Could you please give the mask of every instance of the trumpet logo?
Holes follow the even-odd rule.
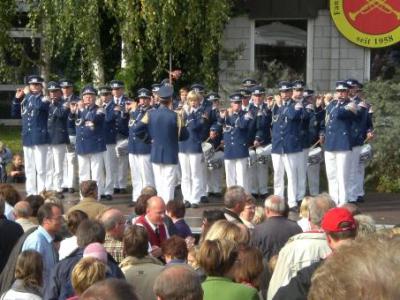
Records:
[[[349,12],[349,16],[351,20],[355,21],[356,20],[358,16],[367,14],[374,10],[379,10],[384,13],[389,15],[393,14],[397,19],[398,20],[400,20],[400,11],[397,10],[386,1],[388,0],[367,0],[359,9],[355,11]]]

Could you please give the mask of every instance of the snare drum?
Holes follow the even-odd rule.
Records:
[[[261,146],[256,149],[256,157],[257,163],[262,164],[267,164],[271,157],[272,144],[270,144],[266,146]]]
[[[117,141],[116,146],[116,155],[119,159],[119,157],[128,155],[128,139],[124,139]]]
[[[221,169],[223,165],[223,160],[221,159],[214,159],[216,160],[212,160],[207,162],[207,167],[209,171],[214,170]]]
[[[256,151],[254,150],[249,150],[248,165],[250,167],[252,167],[257,161]]]
[[[372,148],[370,144],[365,144],[361,147],[360,158],[360,163],[365,163],[371,160],[373,155]]]
[[[207,161],[211,160],[212,156],[213,158],[214,152],[215,152],[213,147],[212,144],[211,144],[207,142],[203,142],[201,145],[203,154],[204,155],[204,159]]]
[[[323,159],[322,150],[322,148],[321,147],[317,147],[309,151],[308,158],[308,163],[309,165],[313,165],[321,163]]]

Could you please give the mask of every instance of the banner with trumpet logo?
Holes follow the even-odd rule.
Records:
[[[369,48],[377,48],[386,47],[400,42],[400,0],[330,0],[330,10],[332,18],[336,26],[340,33],[352,42],[358,45]]]

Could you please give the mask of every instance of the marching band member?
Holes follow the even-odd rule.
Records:
[[[129,114],[125,111],[126,103],[131,101],[124,95],[124,82],[117,80],[112,80],[110,84],[112,91],[113,98],[116,105],[120,107],[120,115],[117,120],[117,148],[123,144],[127,143],[127,141],[129,134],[128,124],[129,120]],[[127,180],[128,176],[128,154],[123,154],[119,155],[118,148],[117,151],[117,174],[116,181],[114,185],[114,193],[126,193]]]
[[[323,97],[319,96],[314,100],[314,90],[304,90],[304,97],[313,108],[305,108],[310,111],[309,128],[309,140],[311,145],[315,145],[318,141],[322,141],[320,138],[323,134],[325,122],[325,110],[324,106]],[[308,164],[307,169],[307,178],[308,182],[309,194],[312,196],[319,194],[320,178],[320,163],[313,164]]]
[[[352,149],[351,170],[350,178],[352,181],[350,188],[350,194],[348,198],[349,202],[363,202],[364,190],[364,183],[365,167],[364,163],[360,162],[360,157],[361,149],[365,141],[372,139],[374,136],[373,131],[372,114],[372,110],[370,105],[360,98],[360,93],[361,95],[363,85],[356,80],[350,79],[345,82],[350,86],[349,94],[350,100],[357,105],[357,117],[352,124],[352,131],[354,144]]]
[[[235,185],[241,186],[248,192],[250,192],[248,170],[248,159],[249,155],[248,146],[248,133],[251,123],[252,117],[250,112],[245,112],[241,109],[243,96],[239,93],[230,95],[230,108],[220,113],[221,122],[223,126],[223,137],[225,149],[224,154],[224,161],[226,173],[226,183],[228,188]]]
[[[207,191],[209,196],[221,197],[222,193],[222,183],[224,169],[223,166],[224,151],[223,153],[222,129],[221,126],[215,123],[211,126],[210,130],[208,142],[212,145],[214,154],[211,160],[206,163],[211,165],[212,163],[216,164],[220,161],[221,166],[217,165],[211,169],[207,168],[206,174],[207,186]]]
[[[348,202],[349,193],[351,181],[350,178],[353,140],[352,135],[352,123],[355,119],[357,115],[357,107],[354,103],[350,103],[348,96],[348,86],[346,82],[342,81],[337,81],[336,86],[337,98],[330,101],[326,109],[325,132],[325,163],[330,195],[337,205],[343,204]]]
[[[257,85],[257,81],[253,79],[249,78],[247,78],[242,81],[242,87],[244,87],[246,89],[250,90]]]
[[[241,109],[246,112],[248,112],[249,111],[251,106],[250,103],[251,96],[252,94],[250,90],[246,88],[242,88],[244,89],[240,89],[236,92],[239,92],[242,96],[242,105]]]
[[[103,192],[105,193],[100,195],[101,199],[104,199],[110,201],[114,192],[114,186],[117,179],[117,172],[118,160],[116,152],[116,146],[117,128],[116,123],[120,115],[121,111],[120,106],[116,105],[112,97],[112,89],[108,86],[100,86],[99,89],[100,100],[102,104],[104,112],[104,124],[103,129],[104,139],[106,146],[106,150],[104,153],[105,177],[105,184]]]
[[[184,141],[179,142],[179,161],[181,169],[181,188],[186,208],[198,208],[204,195],[206,183],[205,182],[205,165],[202,161],[203,157],[201,144],[203,140],[202,135],[203,137],[204,126],[208,125],[208,117],[205,113],[204,109],[200,107],[201,96],[193,90],[188,93],[187,99],[189,106],[187,113],[183,112],[183,120],[185,123],[188,133],[188,138]]]
[[[253,101],[252,107],[250,109],[254,118],[253,122],[254,124],[254,135],[253,147],[256,149],[260,147],[264,147],[271,143],[271,133],[272,113],[271,111],[264,102],[265,90],[262,86],[253,87],[252,97]],[[252,185],[251,192],[253,195],[260,195],[261,198],[265,199],[268,193],[268,164],[263,164],[255,163],[252,169],[254,170],[252,178]]]
[[[97,182],[98,190],[98,197],[104,194],[104,167],[103,152],[106,151],[106,146],[103,132],[104,120],[105,118],[103,109],[98,107],[95,103],[97,93],[96,89],[89,85],[83,88],[82,93],[83,100],[76,104],[72,103],[70,104],[71,117],[75,118],[76,122],[76,131],[77,135],[76,146],[76,150],[78,158],[79,174],[79,181],[94,180]]]
[[[47,89],[48,89],[51,102],[49,109],[48,121],[49,143],[49,157],[52,157],[49,165],[47,165],[47,172],[50,174],[52,185],[48,190],[54,190],[62,197],[63,162],[64,162],[67,144],[69,144],[69,139],[67,125],[69,113],[69,104],[61,99],[62,94],[60,85],[55,82],[49,82]]]
[[[77,185],[76,178],[75,174],[77,169],[77,161],[75,149],[76,139],[76,135],[75,120],[68,118],[67,125],[70,144],[67,144],[67,148],[65,157],[63,165],[63,181],[62,186],[64,192],[74,193],[75,191],[74,187]],[[70,105],[72,103],[76,103],[81,99],[73,93],[73,82],[67,79],[60,79],[60,85],[62,93],[62,100]]]
[[[152,95],[150,105],[152,108],[157,109],[159,107],[160,103],[160,99],[158,95],[158,92],[160,88],[162,85],[158,83],[155,83],[151,85],[151,87]]]
[[[173,88],[168,85],[164,85],[157,91],[160,101],[160,105],[158,109],[149,110],[143,118],[139,122],[134,131],[137,137],[144,139],[146,135],[152,141],[151,154],[150,159],[151,159],[157,192],[160,197],[166,202],[174,199],[175,181],[176,170],[178,162],[178,140],[183,140],[187,138],[187,132],[180,115],[170,109],[172,102]]]
[[[138,104],[134,101],[128,108],[130,113],[129,130],[129,142],[128,146],[129,156],[129,163],[131,172],[132,190],[132,206],[140,195],[141,192],[144,187],[149,186],[155,187],[153,171],[150,158],[151,148],[151,141],[148,136],[144,139],[139,139],[135,134],[135,128],[146,114],[146,113],[152,109],[150,105],[151,97],[151,93],[147,88],[142,88],[137,91]]]
[[[213,124],[218,124],[218,121],[220,117],[219,108],[220,102],[219,104],[220,97],[217,93],[213,92],[209,92],[206,97],[206,101],[207,101],[212,104],[210,113],[209,118],[209,122],[210,126],[215,125]]]
[[[284,197],[284,172],[286,171],[288,182],[287,189],[289,210],[293,211],[297,211],[297,204],[296,200],[297,190],[297,172],[299,168],[299,164],[302,163],[302,158],[301,129],[301,122],[303,111],[303,107],[301,103],[296,103],[292,98],[292,84],[286,81],[279,82],[280,97],[277,97],[277,108],[272,117],[272,160],[274,171],[274,194]]]
[[[37,195],[45,189],[46,171],[46,158],[48,147],[49,138],[47,125],[49,108],[50,103],[48,98],[43,96],[42,92],[43,86],[43,79],[35,74],[28,77],[29,93],[25,95],[22,89],[17,90],[16,98],[20,98],[25,97],[21,104],[22,130],[22,140],[24,155],[26,179],[26,191],[27,195]]]

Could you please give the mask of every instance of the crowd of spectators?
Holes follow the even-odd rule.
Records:
[[[298,220],[290,220],[287,202],[279,196],[272,195],[267,198],[260,209],[253,197],[238,186],[229,187],[224,196],[224,208],[204,210],[200,236],[195,236],[186,222],[184,203],[176,200],[165,203],[153,190],[145,189],[136,202],[134,215],[126,216],[116,208],[103,206],[97,200],[97,190],[95,182],[87,181],[80,185],[82,200],[64,214],[62,204],[50,194],[22,199],[12,185],[0,184],[0,274],[1,299],[33,299],[103,300],[114,299],[198,300],[203,299],[233,300],[278,299],[400,299],[400,289],[396,283],[400,273],[399,255],[400,231],[397,227],[377,230],[374,220],[353,205],[337,207],[326,193],[303,199]]]

